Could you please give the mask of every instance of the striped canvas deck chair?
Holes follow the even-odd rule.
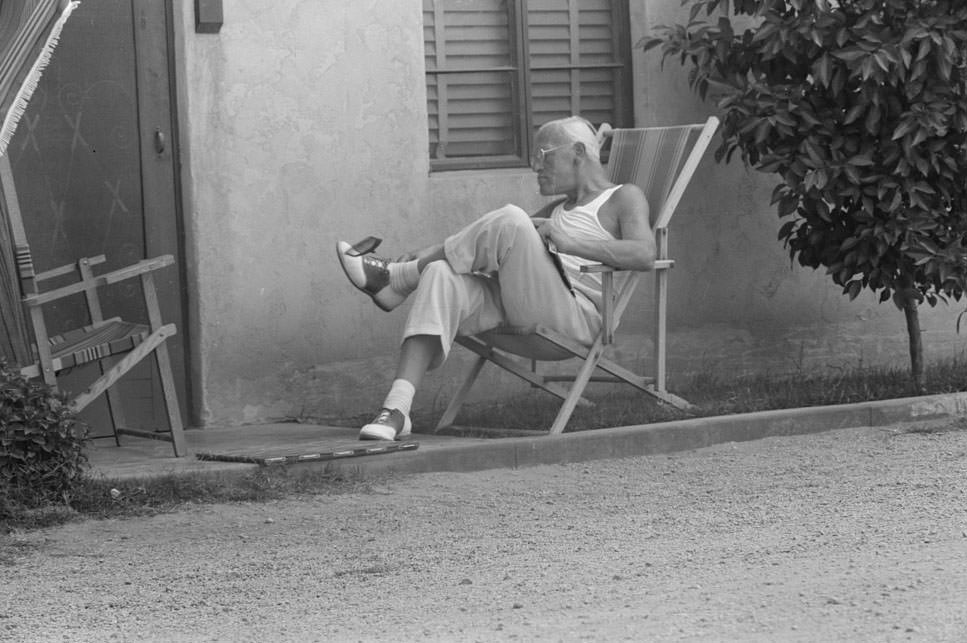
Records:
[[[174,325],[163,323],[152,273],[175,263],[169,254],[98,275],[93,268],[106,262],[104,255],[80,259],[67,265],[36,273],[27,238],[6,148],[57,42],[61,29],[78,2],[70,0],[0,0],[0,245],[0,277],[5,305],[2,317],[7,350],[27,378],[40,378],[57,391],[59,373],[86,364],[96,364],[100,374],[86,390],[70,397],[70,407],[78,413],[104,393],[116,443],[121,434],[171,441],[175,457],[187,452],[166,340],[177,332]],[[126,427],[116,382],[138,364],[153,357],[159,376],[169,426],[156,432]],[[98,291],[104,287],[134,279],[140,279],[147,318],[146,322],[104,317]],[[44,307],[70,297],[84,297],[88,314],[88,324],[53,336],[48,333]],[[49,284],[67,281],[71,283],[50,288]],[[25,315],[15,305],[18,295]]]
[[[502,327],[473,336],[456,338],[457,343],[478,355],[438,423],[437,430],[452,426],[483,366],[489,361],[564,401],[549,431],[551,435],[563,432],[576,406],[589,403],[582,395],[590,380],[630,384],[663,403],[686,410],[692,405],[666,390],[666,353],[668,274],[674,263],[669,256],[668,225],[719,124],[718,118],[711,117],[704,123],[682,126],[614,130],[607,168],[613,183],[636,183],[648,197],[657,247],[655,267],[655,312],[652,330],[654,342],[653,373],[648,376],[639,375],[603,356],[606,347],[613,343],[618,324],[642,276],[641,272],[619,271],[605,265],[585,266],[585,270],[601,273],[604,290],[601,333],[589,348],[557,332],[541,327]],[[577,359],[583,362],[574,375],[540,374],[536,362]],[[616,288],[615,273],[624,274]],[[568,388],[560,382],[571,382]],[[594,375],[601,370],[606,375]]]

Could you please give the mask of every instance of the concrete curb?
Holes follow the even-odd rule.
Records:
[[[560,436],[503,438],[465,444],[442,445],[435,448],[349,461],[339,461],[328,464],[330,470],[364,476],[378,474],[410,474],[448,471],[465,472],[499,468],[513,468],[665,453],[695,449],[721,443],[754,440],[767,437],[815,433],[838,429],[881,426],[967,415],[967,392],[869,402],[778,410],[699,418],[646,425],[628,426],[564,434]]]

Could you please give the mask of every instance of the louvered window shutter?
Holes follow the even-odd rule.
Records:
[[[627,31],[627,0],[424,0],[423,7],[430,160],[433,169],[456,169],[472,167],[524,166],[529,156],[530,136],[542,124],[557,117],[580,114],[595,123],[608,122],[616,126],[630,125]]]
[[[535,127],[553,119],[579,114],[594,123],[609,122],[614,125],[622,97],[619,83],[624,66],[618,50],[620,40],[611,0],[529,0],[527,9],[532,122]]]
[[[424,0],[424,28],[431,159],[517,156],[519,133],[517,88],[519,71],[513,37],[514,25],[512,8],[503,0]]]

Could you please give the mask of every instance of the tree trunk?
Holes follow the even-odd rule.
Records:
[[[900,279],[900,298],[906,322],[910,352],[912,381],[917,394],[926,394],[926,389],[924,379],[924,367],[922,337],[918,313],[918,302],[917,291],[913,286],[912,279],[903,275]]]

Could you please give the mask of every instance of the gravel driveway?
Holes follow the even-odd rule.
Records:
[[[941,425],[906,425],[731,443],[679,454],[463,474],[439,473],[378,481],[356,493],[311,496],[266,503],[189,506],[169,514],[140,519],[91,521],[16,535],[18,557],[5,569],[0,611],[0,639],[15,641],[579,641],[653,640],[816,641],[964,641],[967,633],[967,422]]]

